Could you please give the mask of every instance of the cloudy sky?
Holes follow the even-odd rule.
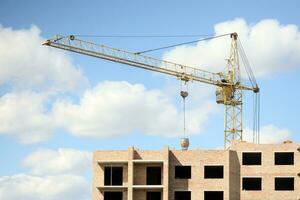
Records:
[[[261,142],[266,143],[278,143],[288,139],[300,142],[299,115],[300,56],[299,1],[293,1],[250,1],[227,1],[223,4],[219,1],[181,1],[177,0],[155,1],[86,1],[80,4],[73,1],[18,1],[1,0],[0,5],[0,176],[0,199],[5,200],[85,200],[90,199],[91,183],[91,155],[94,150],[109,149],[126,149],[130,146],[146,149],[159,149],[167,145],[174,148],[179,148],[179,139],[183,133],[183,117],[181,100],[179,95],[180,83],[174,78],[122,65],[42,46],[42,42],[56,34],[97,35],[218,35],[231,32],[238,33],[261,89]],[[214,87],[192,82],[189,86],[190,95],[187,100],[187,133],[191,140],[191,148],[218,148],[223,146],[223,106],[215,104]],[[223,71],[229,52],[230,38],[223,38],[151,53],[147,55],[216,72]],[[202,38],[200,36],[191,38],[121,38],[89,37],[84,39],[134,52]],[[248,92],[245,96],[244,128],[246,139],[251,140],[253,95]]]

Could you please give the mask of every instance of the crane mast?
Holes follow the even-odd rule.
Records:
[[[224,109],[224,142],[225,148],[228,148],[231,142],[237,140],[243,140],[242,127],[242,104],[243,90],[237,87],[240,82],[241,84],[241,76],[239,58],[237,47],[237,34],[231,35],[232,39],[231,47],[230,51],[230,55],[227,61],[227,66],[228,74],[227,72],[229,82],[234,83],[231,87],[223,87],[221,91],[223,92],[223,99]]]
[[[49,46],[73,52],[107,60],[132,66],[169,75],[174,76],[179,80],[186,82],[195,81],[217,86],[216,95],[216,100],[218,104],[224,104],[224,146],[226,149],[230,147],[231,142],[237,140],[242,140],[242,102],[243,90],[249,90],[255,92],[255,93],[259,91],[258,86],[253,87],[242,83],[240,69],[239,58],[237,46],[237,34],[235,33],[230,34],[232,40],[231,45],[230,55],[227,61],[227,68],[226,72],[215,73],[197,68],[158,59],[122,50],[103,45],[95,44],[95,43],[78,39],[74,35],[66,36],[61,36],[57,35],[53,38],[45,41],[43,44]]]

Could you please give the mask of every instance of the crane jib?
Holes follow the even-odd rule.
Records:
[[[177,79],[184,81],[197,81],[209,84],[216,85],[223,85],[225,84],[220,81],[221,78],[217,78],[218,75],[212,73],[214,77],[210,76],[207,75],[203,77],[197,76],[195,74],[191,73],[187,73],[182,70],[180,70],[182,71],[169,69],[155,65],[148,64],[145,62],[140,62],[132,60],[130,60],[120,57],[102,53],[103,52],[98,52],[85,49],[70,45],[63,44],[58,42],[46,41],[44,45],[52,46],[53,47],[70,51],[95,57],[111,61],[116,62],[141,68],[149,70],[166,74],[177,77]],[[193,71],[197,71],[199,69],[193,68],[192,72]],[[186,68],[186,66],[181,67],[182,65],[178,68]],[[207,73],[209,72],[204,72]]]

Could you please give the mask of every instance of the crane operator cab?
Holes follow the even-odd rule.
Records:
[[[216,90],[216,102],[219,104],[224,104],[228,105],[232,103],[234,98],[234,91],[235,91],[233,87],[229,86],[224,86],[222,87],[217,87]]]
[[[216,100],[217,104],[224,104],[224,96],[222,90],[222,88],[221,87],[217,87],[216,90],[215,95],[216,93]]]

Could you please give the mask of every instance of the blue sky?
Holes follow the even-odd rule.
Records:
[[[47,176],[34,173],[35,166],[40,164],[24,164],[24,160],[37,152],[47,150],[52,151],[51,159],[56,160],[60,148],[90,152],[100,149],[125,149],[133,145],[143,149],[159,149],[167,145],[179,149],[179,135],[167,133],[163,134],[154,131],[156,125],[159,129],[163,124],[156,124],[156,113],[160,116],[157,106],[143,106],[144,96],[146,102],[154,100],[154,105],[163,103],[161,109],[167,112],[176,110],[177,114],[170,114],[174,119],[165,118],[167,124],[180,125],[181,100],[179,96],[179,83],[173,78],[160,75],[119,64],[57,50],[40,50],[50,47],[31,46],[31,39],[35,41],[49,38],[56,34],[103,35],[178,35],[182,34],[215,35],[215,25],[219,23],[222,30],[238,28],[237,32],[245,27],[263,33],[272,30],[268,41],[255,39],[264,37],[248,35],[241,36],[242,42],[245,42],[245,50],[249,57],[261,89],[261,125],[267,139],[271,136],[279,140],[290,139],[299,142],[300,138],[298,125],[300,108],[298,101],[300,97],[299,91],[300,59],[296,57],[300,52],[299,1],[227,1],[179,1],[175,0],[153,1],[47,1],[12,1],[1,0],[0,5],[0,16],[1,32],[10,31],[6,36],[0,32],[0,46],[5,47],[0,50],[4,55],[10,55],[11,60],[0,56],[6,62],[0,62],[0,81],[1,97],[0,108],[3,112],[1,119],[6,123],[12,122],[6,115],[19,119],[20,113],[14,113],[13,106],[22,110],[24,105],[18,101],[20,96],[33,105],[42,104],[36,109],[42,113],[37,113],[29,109],[28,119],[33,113],[42,115],[41,120],[55,120],[53,127],[45,123],[41,125],[30,124],[42,139],[33,143],[30,138],[32,129],[21,118],[17,129],[8,129],[0,122],[0,197],[9,200],[14,197],[5,194],[5,188],[1,190],[1,185],[8,181],[2,177],[14,177],[19,174],[29,175],[29,179]],[[191,132],[191,148],[215,148],[223,146],[223,119],[222,106],[214,105],[214,87],[198,86],[195,82],[190,89],[191,101],[188,105],[189,112],[187,118],[199,117],[202,123]],[[114,124],[110,122],[100,126],[102,122],[94,112],[107,111],[100,108],[85,114],[97,117],[80,118],[71,116],[73,112],[82,113],[92,102],[88,98],[86,107],[80,103],[87,91],[93,97],[101,99],[94,105],[107,107],[110,114],[117,111],[102,99],[101,94],[112,95],[117,87],[119,100],[111,106],[120,106],[121,121],[115,125],[119,132],[111,136],[113,128],[105,126]],[[191,40],[196,38],[84,38],[115,47],[131,51],[138,51]],[[194,63],[196,58],[191,56],[187,60],[184,55],[190,55],[200,50],[195,46],[190,50],[185,51],[181,49],[155,52],[148,55],[160,58],[167,58]],[[244,127],[250,129],[252,124],[251,95],[246,94],[245,99]],[[90,179],[88,168],[75,176],[84,176],[87,183]],[[31,63],[26,59],[28,55],[36,55],[40,58]],[[15,97],[15,104],[4,103],[12,93]],[[53,173],[53,176],[61,176],[68,173],[66,168],[59,173]],[[24,33],[24,38],[17,43],[12,41]],[[71,88],[64,88],[66,82],[77,85]],[[60,59],[66,60],[67,66],[55,62]],[[92,125],[88,127],[77,127],[80,122]],[[123,97],[122,88],[128,89],[128,96]],[[32,78],[21,70],[29,68]],[[30,199],[40,199],[39,195],[26,197]],[[139,128],[135,129],[131,125],[138,121]],[[87,129],[100,132],[90,135]],[[225,50],[223,55],[216,56],[216,60],[226,56]],[[19,139],[25,137],[31,142],[23,142]],[[38,97],[27,100],[31,93]],[[57,193],[57,198],[70,198]],[[207,58],[199,56],[199,63]],[[59,67],[53,70],[51,62]],[[178,129],[165,128],[166,132]],[[212,66],[217,65],[220,61],[212,62]],[[148,115],[143,122],[144,112]],[[23,66],[21,61],[30,63]],[[44,130],[50,131],[45,137]],[[136,106],[138,110],[127,108]],[[39,76],[43,79],[35,82]],[[290,31],[284,32],[287,26]],[[52,92],[53,88],[60,92]],[[66,111],[72,113],[65,116]],[[14,128],[16,124],[8,124]],[[81,104],[81,110],[76,108]],[[127,81],[127,85],[120,81]],[[199,115],[193,111],[200,111]],[[123,134],[121,129],[127,130]],[[49,78],[48,82],[42,81]],[[214,57],[213,52],[209,56]],[[37,157],[35,161],[40,161]]]

